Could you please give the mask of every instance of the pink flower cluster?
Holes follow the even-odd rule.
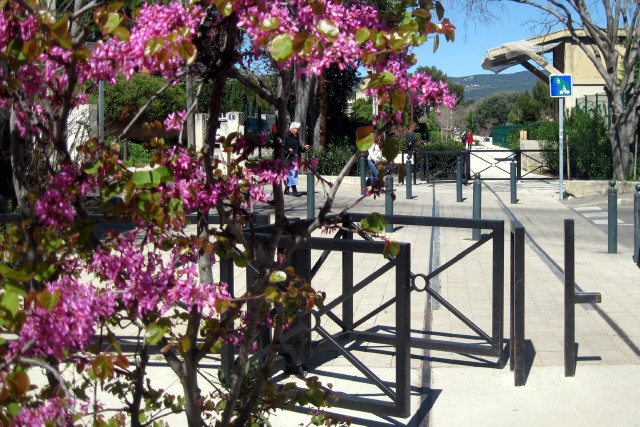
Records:
[[[48,425],[62,426],[71,424],[70,415],[67,411],[67,407],[74,407],[74,401],[70,400],[65,400],[59,397],[53,397],[32,407],[23,406],[20,412],[12,421],[12,426],[19,427],[27,426],[32,427],[44,427]]]
[[[58,280],[48,283],[46,289],[52,294],[59,293],[59,299],[56,305],[49,311],[35,300],[29,308],[25,322],[22,327],[17,340],[12,343],[12,352],[19,353],[26,347],[26,355],[40,357],[52,356],[56,358],[62,358],[66,356],[66,351],[84,350],[94,334],[97,324],[112,314],[115,307],[113,294],[108,292],[99,294],[91,284],[81,283],[69,274],[61,276]]]

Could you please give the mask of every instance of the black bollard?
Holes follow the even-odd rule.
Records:
[[[511,194],[511,204],[515,204],[518,202],[517,195],[517,165],[515,161],[510,162],[510,172]]]
[[[640,211],[640,184],[636,184],[635,188],[636,192],[634,195],[634,260],[636,264],[640,265]]]
[[[474,177],[475,179],[473,183],[473,219],[481,219],[481,187],[480,174],[475,174]],[[472,229],[472,240],[476,241],[480,239],[481,233],[481,229],[477,228]]]
[[[306,175],[307,177],[307,218],[310,219],[315,218],[316,215],[315,210],[315,186],[314,175],[311,171],[307,171]]]
[[[408,158],[405,165],[406,171],[405,181],[406,183],[406,199],[412,199],[412,184],[411,180],[412,172],[412,167],[411,160]]]
[[[393,215],[393,178],[390,174],[384,177],[385,185],[385,215]],[[387,232],[393,232],[393,224],[387,223],[385,230]]]
[[[615,188],[616,182],[612,180],[609,183],[610,187],[608,191],[608,254],[617,254],[617,189]]]
[[[361,195],[365,195],[366,183],[366,172],[365,168],[367,162],[364,155],[361,155],[359,162],[360,170],[361,191]]]
[[[462,192],[462,178],[463,170],[462,159],[461,155],[457,155],[456,166],[456,188],[457,202],[461,202],[463,201]]]

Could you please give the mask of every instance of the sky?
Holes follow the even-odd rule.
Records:
[[[542,28],[532,28],[531,18],[539,15],[538,10],[530,6],[505,1],[505,7],[499,19],[489,24],[473,23],[465,23],[465,15],[454,11],[446,11],[445,16],[449,18],[456,27],[456,41],[448,42],[441,36],[438,50],[433,54],[433,44],[430,40],[426,45],[414,51],[419,57],[418,66],[434,66],[442,70],[450,77],[460,77],[477,74],[492,74],[492,72],[482,69],[481,64],[487,50],[497,47],[505,43],[525,39],[536,36],[543,32]],[[501,72],[505,74],[521,71],[525,71],[524,67],[517,65]]]

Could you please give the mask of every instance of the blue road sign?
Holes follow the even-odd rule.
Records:
[[[572,81],[572,74],[553,74],[549,76],[550,96],[553,97],[571,97],[573,88]]]

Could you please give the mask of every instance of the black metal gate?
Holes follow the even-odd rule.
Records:
[[[555,150],[462,150],[460,151],[422,151],[416,157],[416,172],[422,180],[429,182],[438,181],[456,181],[456,163],[460,158],[463,173],[462,180],[465,185],[471,180],[471,161],[478,162],[479,166],[473,173],[480,173],[484,180],[510,180],[510,162],[516,162],[516,177],[517,181],[526,180],[543,180],[549,177],[532,176],[545,172],[548,167],[545,160],[544,153],[555,154]],[[503,172],[504,177],[487,177],[486,171],[491,169]],[[488,159],[481,155],[489,154],[492,158]],[[525,162],[528,167],[525,171],[523,166]]]
[[[374,385],[385,400],[338,393],[339,399],[335,406],[351,409],[402,417],[410,415],[410,364],[411,348],[426,349],[484,356],[499,356],[503,353],[504,295],[504,221],[402,216],[386,216],[387,221],[395,225],[469,229],[479,228],[485,231],[480,239],[431,272],[426,259],[411,261],[409,243],[400,243],[398,255],[387,259],[382,266],[357,283],[353,280],[354,254],[383,254],[385,243],[367,240],[366,236],[357,236],[359,230],[353,225],[364,218],[365,214],[348,214],[342,217],[342,230],[333,238],[309,238],[291,257],[290,262],[302,277],[312,282],[332,252],[341,252],[342,282],[341,294],[318,310],[312,310],[309,314],[301,313],[299,321],[282,337],[281,344],[286,353],[279,360],[278,369],[296,370],[296,366],[304,365],[314,357],[329,350],[342,356]],[[488,242],[492,242],[492,262],[491,331],[484,330],[429,285],[433,279]],[[409,312],[412,292],[426,292],[474,332],[473,336],[461,337],[439,331],[422,331],[422,336],[412,336]],[[394,383],[385,381],[355,355],[347,345],[356,341],[390,346],[396,358]],[[378,307],[366,313],[359,312],[356,318],[353,297],[362,292],[371,291],[373,281],[392,271],[395,276],[395,295],[387,299]],[[366,323],[381,312],[395,308],[395,325],[378,325],[373,329],[363,327]],[[233,285],[233,264],[226,261],[222,279]],[[230,365],[234,355],[228,347],[223,357],[223,368]],[[323,251],[312,266],[312,251]],[[267,348],[255,355],[259,358]],[[413,331],[423,326],[414,325]],[[248,268],[248,275],[254,274]]]

